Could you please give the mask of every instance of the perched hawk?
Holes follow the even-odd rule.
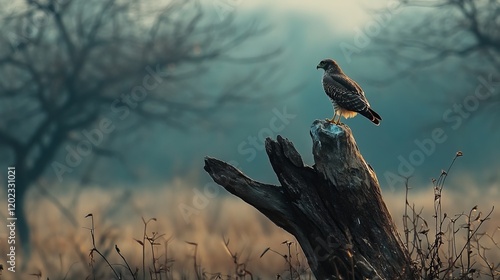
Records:
[[[376,125],[378,125],[382,119],[375,111],[371,109],[363,91],[357,83],[346,75],[344,73],[338,64],[333,59],[324,59],[317,65],[317,69],[321,68],[325,70],[322,80],[324,90],[331,100],[335,109],[334,116],[329,121],[336,124],[340,124],[340,119],[343,115],[346,118],[354,117],[358,113],[366,117]],[[339,117],[335,123],[335,116]]]

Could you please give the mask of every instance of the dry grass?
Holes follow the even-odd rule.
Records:
[[[229,246],[233,253],[238,253],[239,262],[245,263],[248,271],[265,278],[273,277],[289,268],[280,257],[270,255],[259,258],[260,254],[270,246],[283,253],[287,252],[286,246],[280,244],[285,240],[293,240],[293,237],[273,224],[257,211],[236,198],[220,193],[218,197],[209,199],[208,205],[192,216],[189,222],[185,221],[179,209],[180,204],[192,205],[193,193],[193,185],[180,180],[176,180],[167,186],[160,186],[149,189],[135,189],[129,194],[119,189],[107,190],[97,187],[88,187],[81,191],[74,200],[77,189],[60,186],[52,186],[51,193],[56,194],[59,201],[71,212],[78,224],[74,225],[52,202],[34,191],[28,196],[31,202],[28,207],[35,242],[32,259],[24,272],[16,272],[17,279],[28,279],[26,273],[41,274],[43,279],[48,276],[52,279],[64,279],[65,275],[79,275],[78,279],[85,279],[81,275],[90,275],[89,254],[93,246],[90,233],[91,221],[84,217],[91,212],[95,220],[96,247],[107,256],[112,264],[124,262],[115,251],[114,244],[118,245],[119,249],[134,271],[137,266],[142,272],[142,247],[135,239],[142,240],[144,229],[142,219],[157,218],[148,224],[148,236],[155,232],[165,234],[157,241],[163,245],[157,247],[157,253],[164,261],[165,255],[164,243],[168,240],[168,262],[174,272],[174,279],[180,279],[181,275],[187,275],[189,279],[195,279],[193,264],[194,247],[186,242],[197,243],[197,266],[207,275],[218,273],[225,275],[235,275],[233,257],[228,253],[223,240],[230,240]],[[147,266],[151,266],[151,251],[148,247],[146,251]],[[6,242],[1,242],[0,249],[5,250]],[[104,262],[100,258],[94,255],[95,262]],[[4,240],[5,236],[0,236],[0,240]],[[4,271],[4,276],[9,274]],[[6,263],[0,259],[0,263]]]
[[[494,215],[495,201],[484,201],[484,192],[479,197],[476,192],[476,199],[471,198],[473,191],[461,191],[456,187],[452,193],[447,189],[451,187],[445,184],[447,178],[456,160],[464,155],[459,150],[447,170],[442,170],[438,177],[431,179],[432,184],[429,188],[432,192],[427,201],[433,204],[424,206],[411,201],[410,196],[411,186],[408,178],[406,182],[403,208],[397,212],[403,214],[401,225],[403,242],[407,249],[419,272],[421,279],[471,279],[480,278],[496,280],[500,275],[500,245],[498,215]],[[498,197],[498,185],[488,188],[479,188],[482,190],[487,189],[494,197]],[[444,201],[451,201],[455,204],[449,205]],[[461,197],[456,196],[461,193]],[[423,209],[427,209],[426,214]]]
[[[142,279],[143,249],[142,245],[144,226],[142,219],[156,218],[158,220],[148,222],[146,234],[150,237],[156,234],[158,245],[154,245],[155,261],[154,263],[150,244],[145,240],[145,255],[146,279],[151,279],[150,272],[154,265],[157,271],[166,270],[161,279],[248,279],[276,279],[277,273],[289,280],[290,270],[295,278],[308,279],[307,266],[299,247],[293,244],[289,253],[286,240],[294,240],[292,236],[277,227],[254,209],[235,197],[221,194],[208,200],[208,205],[191,216],[189,223],[185,221],[179,209],[180,204],[192,205],[194,183],[174,179],[169,185],[124,191],[119,189],[106,190],[98,186],[85,188],[79,192],[76,187],[62,186],[46,186],[67,209],[74,218],[75,225],[48,199],[35,190],[29,195],[30,222],[33,226],[34,246],[32,259],[24,271],[18,271],[13,278],[11,273],[4,271],[0,279],[82,279],[92,275],[97,279],[112,276],[113,272],[100,256],[93,254],[93,267],[89,266],[90,260],[89,254],[93,248],[90,229],[91,221],[86,215],[92,212],[95,225],[94,234],[96,247],[125,279],[133,279],[132,274],[137,273],[137,279]],[[476,205],[483,216],[500,199],[499,185],[475,187],[470,182],[454,180],[461,183],[447,183],[441,201],[443,210],[450,217],[458,213],[466,213]],[[421,214],[428,221],[433,221],[434,193],[432,185],[421,191],[410,190],[409,201]],[[385,200],[399,229],[403,229],[402,218],[405,208],[405,191],[384,194]],[[482,225],[481,232],[496,233],[500,224],[500,216],[494,212],[490,219]],[[486,251],[489,261],[500,260],[500,250]],[[464,245],[464,237],[457,235],[457,246]],[[485,269],[475,254],[475,267]],[[1,242],[0,249],[5,253],[7,242]],[[492,243],[484,238],[485,245],[493,247]],[[429,225],[429,235],[434,234],[433,227]],[[462,216],[457,224],[463,225],[465,221]],[[260,256],[268,247],[272,247],[265,255]],[[130,270],[126,267],[123,257],[130,266]],[[292,256],[289,263],[284,256]],[[119,247],[120,254],[116,252],[115,244]],[[1,241],[7,236],[0,236]]]
[[[404,223],[405,203],[405,192],[384,194],[384,198],[401,233],[402,240],[410,249],[413,258],[421,270],[422,279],[499,279],[500,275],[500,216],[494,207],[498,205],[500,197],[498,184],[489,187],[462,189],[445,187],[439,198],[441,205],[440,210],[436,212],[437,207],[434,186],[430,185],[426,190],[420,191],[409,190],[408,220]]]

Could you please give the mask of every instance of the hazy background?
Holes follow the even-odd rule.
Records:
[[[358,53],[353,53],[349,60],[340,47],[343,42],[355,46],[355,40],[359,33],[375,20],[377,15],[371,9],[385,7],[386,1],[376,5],[366,1],[339,4],[331,1],[319,1],[311,3],[296,1],[284,4],[280,2],[236,1],[240,3],[235,11],[237,20],[241,18],[269,27],[269,31],[258,38],[251,39],[242,47],[233,51],[238,55],[244,56],[246,51],[253,53],[265,52],[269,48],[282,47],[275,71],[281,78],[263,90],[269,100],[257,105],[237,104],[242,111],[217,112],[221,115],[199,123],[185,123],[186,131],[159,125],[148,130],[144,141],[134,142],[133,148],[127,155],[131,169],[143,171],[144,180],[161,182],[175,176],[183,176],[202,171],[203,157],[208,155],[229,161],[235,161],[242,170],[256,178],[270,182],[276,182],[261,145],[260,130],[269,128],[269,123],[274,116],[273,109],[295,115],[281,132],[273,132],[272,138],[279,134],[292,140],[307,162],[312,164],[311,147],[309,128],[315,119],[331,118],[333,111],[331,104],[323,91],[320,80],[323,73],[315,68],[318,62],[324,58],[335,58],[347,74],[355,79],[363,88],[371,104],[383,117],[383,125],[376,127],[361,117],[345,121],[353,129],[359,146],[365,157],[378,173],[384,190],[388,186],[381,176],[387,171],[397,174],[401,156],[408,160],[411,152],[418,148],[414,141],[430,138],[433,128],[442,128],[448,137],[445,143],[437,144],[435,152],[425,158],[425,162],[416,168],[413,179],[418,187],[427,183],[449,164],[456,151],[461,150],[466,156],[455,168],[456,172],[480,184],[496,182],[500,165],[499,152],[495,145],[499,139],[493,116],[486,111],[488,101],[481,103],[478,109],[456,130],[452,129],[453,123],[443,121],[443,113],[461,101],[460,97],[465,93],[472,93],[478,84],[477,77],[459,71],[453,59],[422,69],[416,69],[412,76],[390,81],[383,80],[396,74],[387,64],[386,57],[372,53],[374,48],[380,48],[375,41],[378,36],[367,34],[371,42]],[[209,91],[225,85],[213,81],[235,72],[243,71],[254,66],[222,65],[216,64],[202,81],[196,81]],[[143,179],[132,181],[124,175],[122,184],[136,186],[145,183]],[[400,11],[387,24],[401,24],[404,13]],[[248,137],[256,137],[259,144],[256,149],[249,141]],[[265,63],[254,67],[265,71],[269,65]],[[253,146],[255,151],[255,158],[249,150]],[[117,178],[111,178],[109,182],[116,182]],[[117,165],[117,172],[124,171]],[[382,26],[381,33],[388,27]],[[396,190],[403,186],[397,184]]]
[[[377,173],[384,196],[395,220],[400,220],[404,188],[403,180],[391,181],[392,175],[410,176],[412,190],[422,205],[432,205],[432,178],[438,177],[460,149],[464,155],[455,164],[445,189],[450,195],[452,211],[460,212],[479,203],[488,210],[500,196],[500,160],[498,124],[498,83],[489,99],[484,100],[458,124],[443,117],[456,104],[462,104],[481,83],[477,78],[493,75],[498,82],[498,48],[490,58],[481,52],[466,56],[453,55],[442,59],[409,67],[411,71],[401,70],[413,62],[397,55],[403,42],[412,42],[402,36],[432,12],[432,8],[397,8],[386,1],[244,1],[201,1],[203,16],[200,24],[222,24],[231,30],[214,35],[215,41],[252,28],[264,28],[228,50],[224,55],[198,61],[191,56],[185,66],[156,59],[164,54],[175,58],[176,37],[168,37],[152,51],[153,55],[137,65],[137,78],[126,80],[102,96],[119,96],[118,92],[129,92],[146,73],[143,67],[161,65],[163,70],[187,75],[171,86],[169,82],[156,90],[154,97],[171,94],[176,102],[194,105],[195,110],[184,105],[175,108],[173,122],[161,121],[161,110],[153,106],[145,107],[134,124],[111,133],[102,147],[118,152],[119,156],[106,157],[97,153],[84,157],[82,163],[58,180],[52,164],[56,161],[64,164],[68,146],[74,148],[83,130],[96,127],[95,121],[88,126],[70,131],[76,138],[64,138],[40,174],[29,185],[24,203],[34,245],[32,263],[26,268],[28,272],[63,275],[73,263],[85,263],[85,254],[91,247],[85,214],[94,213],[100,224],[134,255],[135,238],[140,238],[142,227],[141,217],[157,217],[157,230],[176,239],[179,263],[188,262],[191,254],[184,241],[203,243],[202,256],[217,256],[202,264],[216,272],[230,266],[231,261],[221,245],[220,235],[229,235],[237,250],[253,252],[251,264],[265,276],[283,272],[284,267],[273,271],[283,261],[278,257],[265,256],[273,261],[262,261],[257,257],[267,246],[283,249],[279,242],[292,238],[270,223],[260,214],[215,186],[203,170],[204,156],[212,156],[232,163],[252,178],[269,183],[277,183],[262,145],[264,137],[281,135],[291,140],[308,165],[313,165],[309,127],[315,119],[332,118],[333,109],[321,86],[322,71],[316,70],[317,63],[324,58],[334,58],[346,73],[362,86],[371,105],[384,119],[378,128],[362,117],[342,121],[351,127],[361,152]],[[22,144],[46,114],[35,115],[16,119],[26,108],[18,104],[30,104],[30,97],[19,101],[7,89],[18,87],[25,78],[7,63],[1,79],[0,128]],[[15,59],[40,58],[46,49],[47,56],[62,59],[32,62],[40,72],[48,72],[66,59],[64,43],[49,44],[59,36],[51,30],[40,34],[44,47],[23,48],[9,40],[16,31],[16,21],[11,19],[4,29],[0,60]],[[116,49],[98,54],[95,73],[120,73],[126,62],[110,58]],[[427,154],[415,143],[431,138],[434,129],[442,129],[447,137]],[[17,162],[6,138],[0,141],[1,166],[3,170]],[[414,153],[426,154],[411,172],[400,174],[400,165]],[[27,3],[19,0],[5,6],[4,16],[31,9]],[[131,48],[115,53],[131,61],[140,56],[133,42],[118,43]],[[155,10],[154,4],[141,4],[141,25],[147,26],[154,20],[146,17],[148,9]],[[195,41],[201,44],[188,45],[196,55],[211,51],[213,45],[205,47],[203,38]],[[125,34],[140,24],[136,22],[118,22]],[[405,54],[409,57],[420,57],[425,51],[410,47]],[[191,12],[180,9],[171,13],[174,22]],[[50,270],[44,262],[49,260],[54,248],[60,248]],[[440,35],[443,42],[452,42],[460,32]],[[70,254],[74,260],[58,264],[58,255]],[[425,37],[412,38],[427,43],[436,41],[436,34],[431,33],[428,42]],[[41,14],[47,27],[54,24],[51,15]],[[92,84],[93,76],[89,75],[81,83]],[[158,114],[158,118],[147,118],[148,110]],[[2,170],[0,184],[5,187],[6,177]],[[110,106],[104,103],[101,115],[105,115]],[[7,233],[0,230],[0,240],[5,240]],[[27,87],[19,89],[20,93],[33,90]],[[72,27],[71,17],[63,20]],[[37,160],[27,159],[26,167]],[[46,140],[40,140],[41,151]],[[58,217],[45,222],[45,217]],[[2,255],[6,244],[2,241]]]

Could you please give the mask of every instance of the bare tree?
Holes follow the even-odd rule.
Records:
[[[0,151],[7,164],[15,166],[18,175],[16,185],[18,236],[25,245],[29,239],[29,224],[24,205],[27,191],[42,176],[62,180],[83,164],[86,155],[120,157],[113,140],[136,128],[152,122],[160,122],[170,126],[179,126],[183,123],[196,123],[218,108],[248,100],[246,93],[257,85],[258,75],[231,77],[221,81],[220,89],[207,90],[197,85],[210,68],[208,64],[233,59],[230,55],[251,37],[261,34],[262,30],[253,24],[244,27],[238,26],[230,14],[209,16],[211,10],[196,1],[174,0],[163,6],[155,1],[105,0],[74,1],[70,0],[27,0],[22,2],[1,1],[0,58]],[[262,62],[276,53],[271,51],[246,60]]]
[[[498,15],[500,11],[500,2],[496,0],[397,0],[399,16],[391,20],[383,35],[377,38],[384,53],[388,55],[388,60],[394,68],[398,69],[397,77],[408,76],[417,70],[432,66],[440,66],[447,61],[453,69],[454,76],[463,75],[465,80],[459,82],[469,82],[475,85],[479,84],[478,78],[486,79],[485,87],[488,92],[482,95],[488,95],[488,102],[493,105],[490,111],[497,112],[500,102],[500,95],[494,95],[492,88],[498,85],[500,78],[500,19]],[[462,100],[466,94],[470,96],[471,92],[463,93],[456,96],[456,100]]]

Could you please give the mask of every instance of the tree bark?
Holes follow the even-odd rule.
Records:
[[[209,157],[205,158],[205,169],[216,183],[256,208],[276,224],[295,236],[302,248],[312,271],[317,279],[416,279],[415,270],[382,198],[378,181],[372,168],[365,161],[359,151],[350,129],[344,125],[335,125],[325,121],[316,120],[313,124],[310,132],[313,142],[313,152],[315,164],[311,167],[304,164],[300,155],[290,141],[279,136],[276,141],[267,138],[265,145],[268,156],[281,185],[271,185],[258,182],[251,179],[232,166],[222,161]]]

